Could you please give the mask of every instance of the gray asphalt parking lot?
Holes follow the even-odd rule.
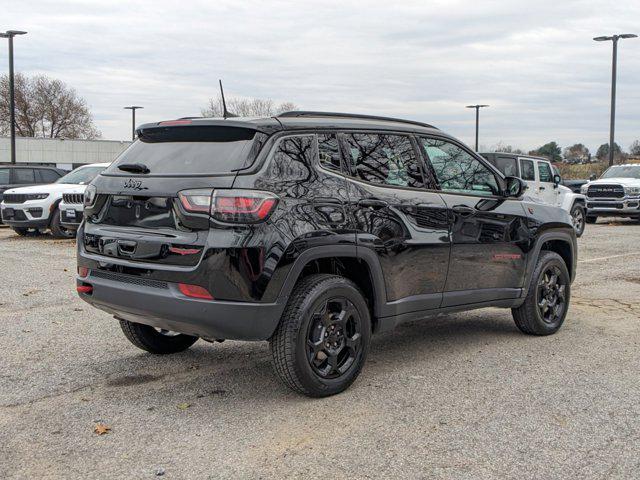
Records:
[[[7,228],[0,229],[0,319],[4,328],[0,340],[0,478],[157,478],[291,478],[311,477],[334,478],[637,478],[640,467],[640,352],[640,225],[622,220],[609,224],[589,225],[579,244],[579,265],[568,318],[558,334],[542,338],[524,336],[516,328],[508,310],[488,309],[450,315],[402,325],[393,332],[374,336],[368,361],[359,379],[343,394],[318,401],[298,396],[280,384],[272,371],[267,343],[229,342],[214,345],[201,341],[182,354],[160,357],[141,352],[125,340],[116,321],[79,300],[74,291],[75,261],[74,242],[41,237],[20,238]],[[112,428],[102,436],[93,432],[97,421]]]

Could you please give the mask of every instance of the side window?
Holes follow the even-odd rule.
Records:
[[[538,161],[539,181],[542,182],[553,182],[553,175],[551,171],[550,165],[546,162]]]
[[[521,179],[527,181],[535,181],[534,161],[525,159],[520,159],[521,165]]]
[[[294,181],[306,180],[310,178],[311,170],[310,166],[313,153],[313,137],[309,136],[295,136],[284,138],[278,143],[269,167],[269,176],[275,178],[283,179],[289,182]]]
[[[30,168],[19,168],[14,170],[14,180],[16,184],[31,184],[35,183],[34,175],[34,171]]]
[[[437,181],[443,191],[466,193],[478,195],[497,195],[500,191],[495,175],[489,168],[472,155],[456,145],[444,140],[420,137],[434,171]]]
[[[45,184],[52,183],[59,179],[59,175],[55,171],[47,169],[38,169],[38,179],[37,177],[38,182],[45,183]]]
[[[0,168],[0,185],[5,184],[9,184],[10,180],[10,174],[9,176],[10,170],[6,168],[2,168],[1,170]]]
[[[319,162],[322,167],[328,170],[339,172],[341,172],[341,157],[337,135],[333,134],[317,134],[318,144]]]
[[[352,175],[360,179],[371,183],[384,185],[405,187],[420,188],[425,187],[419,163],[410,138],[402,135],[372,134],[354,134],[345,135],[350,155],[349,162]]]
[[[518,176],[517,164],[517,160],[515,158],[503,157],[498,157],[494,165],[506,176]]]

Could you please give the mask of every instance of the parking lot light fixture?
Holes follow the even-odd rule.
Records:
[[[9,30],[4,33],[0,32],[0,38],[7,38],[9,46],[9,86],[10,108],[10,125],[11,163],[16,164],[15,130],[15,96],[14,73],[13,46],[13,38],[18,35],[23,35],[28,32],[15,30]]]
[[[124,107],[124,109],[130,109],[132,112],[132,141],[135,141],[135,113],[137,109],[142,109],[145,107],[139,106],[126,106],[128,107]]]
[[[477,153],[478,149],[479,129],[479,110],[480,108],[489,107],[489,105],[483,104],[479,104],[477,105],[469,105],[465,107],[468,108],[474,108],[476,111],[476,115],[475,136],[475,150]]]
[[[610,133],[609,152],[609,166],[614,165],[614,144],[615,122],[615,112],[616,90],[617,62],[617,47],[619,39],[627,39],[636,38],[637,34],[616,34],[618,35],[606,36],[599,36],[592,39],[598,42],[612,41],[613,45],[612,62],[612,72],[611,95]]]

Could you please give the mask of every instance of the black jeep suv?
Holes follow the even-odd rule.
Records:
[[[562,209],[521,200],[523,181],[503,174],[460,142],[429,125],[397,119],[336,113],[290,112],[275,117],[256,119],[186,119],[142,125],[137,131],[139,139],[86,188],[84,221],[78,232],[78,291],[82,299],[118,318],[125,335],[137,347],[159,355],[185,350],[199,338],[209,341],[229,339],[269,341],[276,372],[288,387],[311,396],[326,396],[345,390],[357,377],[365,361],[372,333],[387,331],[399,323],[441,313],[493,306],[511,308],[517,327],[527,334],[546,335],[558,331],[567,313],[576,263],[576,238],[569,216]]]

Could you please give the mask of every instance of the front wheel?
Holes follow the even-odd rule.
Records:
[[[549,251],[542,251],[540,255],[533,274],[531,280],[525,301],[520,307],[512,309],[512,315],[517,327],[524,333],[532,335],[549,335],[558,331],[565,319],[568,310],[570,298],[570,276],[564,260],[557,253]]]
[[[318,274],[303,278],[297,285],[288,302],[276,331],[270,340],[270,347],[276,372],[285,385],[293,390],[311,397],[323,397],[340,393],[349,387],[358,376],[363,366],[368,352],[371,333],[371,321],[368,306],[362,294],[355,284],[347,279],[336,275]]]
[[[198,340],[198,337],[191,336],[166,330],[159,329],[149,326],[124,320],[120,320],[120,325],[125,336],[132,344],[141,349],[154,354],[168,354],[177,353],[186,350]]]
[[[60,238],[62,239],[75,237],[75,231],[67,228],[62,225],[61,222],[59,209],[56,208],[52,213],[52,217],[50,225],[50,229],[52,234],[55,238]]]
[[[583,206],[579,204],[575,204],[572,208],[570,212],[574,229],[577,237],[581,237],[584,231],[585,227],[585,210]]]

